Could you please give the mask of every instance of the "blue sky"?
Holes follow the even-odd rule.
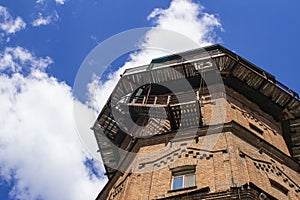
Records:
[[[14,16],[21,16],[26,22],[31,23],[41,12],[44,16],[53,15],[54,11],[59,15],[59,19],[46,26],[34,27],[29,26],[24,30],[12,35],[10,43],[2,43],[0,47],[17,45],[25,47],[40,56],[50,56],[55,62],[47,72],[52,74],[59,79],[63,80],[72,85],[78,68],[85,57],[97,44],[96,41],[100,42],[115,34],[129,29],[153,25],[152,22],[147,20],[147,15],[149,15],[154,8],[167,8],[169,5],[169,1],[153,1],[149,0],[141,1],[104,0],[96,1],[92,0],[86,1],[74,0],[66,1],[65,4],[61,5],[49,0],[45,1],[45,5],[38,5],[33,1],[20,1],[17,3],[14,1],[2,0],[1,4],[9,9]],[[277,0],[275,1],[269,0],[261,2],[257,0],[251,1],[240,1],[236,0],[224,1],[211,0],[213,1],[194,1],[200,3],[205,7],[205,11],[217,15],[221,21],[224,32],[216,31],[221,40],[221,44],[275,75],[281,81],[295,90],[299,91],[299,84],[295,83],[297,73],[289,73],[282,70],[292,67],[293,71],[297,70],[295,61],[298,53],[297,48],[299,41],[298,37],[300,33],[299,22],[299,13],[297,9],[300,4],[297,0],[292,0],[288,2]]]
[[[300,4],[298,0],[285,1],[281,0],[250,1],[230,0],[225,1],[211,0],[193,1],[175,0],[170,8],[171,1],[163,0],[159,1],[147,0],[140,1],[128,0],[32,0],[24,1],[0,0],[0,101],[3,106],[0,110],[0,164],[0,199],[75,199],[72,195],[79,188],[88,188],[82,196],[77,196],[76,199],[85,199],[94,198],[106,180],[99,175],[104,170],[99,163],[90,159],[94,156],[84,152],[73,128],[72,113],[74,97],[72,91],[77,71],[90,51],[103,41],[110,37],[126,30],[143,27],[168,27],[168,22],[173,23],[177,26],[181,25],[180,19],[172,15],[171,11],[188,14],[189,10],[181,10],[174,4],[181,1],[185,1],[187,6],[191,6],[195,13],[183,19],[191,19],[195,25],[199,25],[198,30],[187,23],[182,27],[174,27],[175,31],[185,30],[189,37],[194,34],[198,34],[202,30],[207,31],[207,35],[192,38],[198,41],[200,45],[208,43],[219,43],[272,74],[281,82],[300,94],[299,65],[297,61],[299,56],[300,14],[298,10]],[[91,125],[94,119],[89,107],[103,105],[103,99],[87,102],[75,101],[75,105],[79,105],[82,116],[87,116],[85,123]],[[99,88],[108,92],[113,88],[113,84]],[[154,17],[148,17],[155,9],[159,9]],[[69,171],[70,167],[79,173],[73,174]],[[211,16],[209,20],[204,19],[205,13]],[[25,133],[26,139],[19,140]],[[56,150],[50,151],[54,145]],[[35,120],[28,120],[34,116]],[[101,172],[94,173],[96,169]],[[115,83],[116,79],[110,81]],[[63,190],[66,194],[62,195]]]

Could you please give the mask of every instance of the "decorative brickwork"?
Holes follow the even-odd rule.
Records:
[[[286,87],[276,81],[274,77],[233,53],[216,44],[206,49],[220,72],[226,92],[211,92],[206,86],[201,84],[204,75],[196,70],[201,68],[200,61],[193,61],[182,64],[173,63],[173,68],[182,74],[179,75],[168,69],[163,69],[163,63],[168,58],[154,60],[149,67],[149,71],[143,71],[132,69],[124,73],[116,89],[117,93],[114,98],[120,97],[124,103],[120,103],[117,112],[122,116],[124,108],[129,106],[136,123],[143,126],[127,128],[135,134],[126,134],[116,126],[126,122],[126,118],[115,121],[108,101],[93,127],[109,176],[109,182],[100,193],[96,200],[108,199],[113,200],[173,200],[182,199],[186,200],[203,199],[241,199],[258,200],[263,199],[296,200],[300,199],[299,151],[300,102]],[[156,86],[151,89],[151,85],[147,84],[139,89],[139,96],[136,91],[131,91],[135,84],[147,79],[142,76],[151,72],[152,79],[161,82],[173,82],[187,79],[194,89],[190,92],[180,91],[177,96],[164,89]],[[181,175],[181,170],[192,167],[194,185],[172,187],[174,174]],[[137,156],[127,156],[123,161],[120,154],[114,155],[115,151],[111,150],[111,146],[101,140],[104,134],[114,145]],[[209,68],[214,65],[209,61],[202,61],[206,64],[205,73],[210,74]],[[227,114],[223,120],[221,114],[213,117],[212,110]],[[114,169],[111,163],[118,163],[120,168]],[[198,50],[186,53],[196,56]],[[225,102],[221,107],[219,102]],[[155,64],[161,67],[156,69]],[[185,100],[181,103],[178,99]],[[104,131],[99,131],[100,126]]]

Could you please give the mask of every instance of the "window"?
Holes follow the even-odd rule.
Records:
[[[264,133],[263,130],[262,130],[253,124],[251,123],[249,123],[250,128],[258,133],[262,135]]]
[[[288,189],[283,186],[279,183],[271,179],[269,179],[272,187],[276,189],[286,195],[288,195]]]
[[[172,176],[173,174],[172,181],[172,190],[176,190],[184,188],[187,188],[195,186],[195,169],[183,170],[178,169],[175,171],[173,171]]]

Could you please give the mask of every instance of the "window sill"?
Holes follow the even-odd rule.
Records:
[[[191,187],[187,187],[173,190],[168,190],[168,193],[176,192],[188,190],[195,189],[198,187],[196,186],[189,186]]]

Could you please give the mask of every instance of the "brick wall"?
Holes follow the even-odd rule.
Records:
[[[187,150],[181,153],[181,157],[177,159],[172,163],[161,164],[158,168],[159,163],[166,158],[162,157],[161,159],[149,164],[153,168],[153,172],[144,172],[142,171],[129,175],[125,173],[118,181],[116,185],[123,181],[125,186],[118,196],[115,196],[111,199],[149,199],[153,199],[173,196],[203,188],[209,187],[211,193],[226,191],[233,187],[239,187],[251,182],[278,199],[300,199],[300,189],[298,184],[300,180],[298,173],[281,164],[267,155],[259,153],[260,150],[250,145],[230,132],[225,132],[219,135],[218,141],[214,149],[208,151],[194,150],[198,147],[201,147],[201,138],[198,143],[194,142]],[[171,186],[172,174],[169,168],[183,166],[185,165],[196,165],[196,188],[188,190],[176,191],[171,191]],[[287,195],[271,185],[271,180],[281,185],[284,189],[288,190]],[[154,151],[160,148],[162,145],[154,145],[150,147],[142,147],[142,151]]]
[[[159,142],[153,143],[153,140],[147,144],[147,139],[143,141],[143,145],[139,149],[138,153],[145,155],[143,158],[136,158],[133,166],[133,173],[125,173],[119,177],[115,184],[110,190],[109,199],[131,200],[154,199],[166,198],[190,192],[196,191],[202,188],[209,188],[209,194],[220,194],[225,191],[232,191],[232,188],[241,188],[245,185],[253,184],[269,195],[279,199],[300,199],[300,178],[299,173],[285,165],[283,159],[263,152],[259,147],[250,144],[248,140],[242,139],[239,135],[248,134],[252,134],[273,145],[275,151],[280,151],[288,156],[290,155],[281,133],[281,124],[269,115],[267,113],[263,113],[259,107],[231,89],[227,88],[226,105],[226,118],[225,123],[236,122],[246,129],[238,134],[233,131],[220,131],[217,133],[203,136],[196,133],[196,139],[192,138],[191,143],[184,141],[174,141],[176,142],[165,141],[163,136],[157,136]],[[186,165],[194,165],[196,170],[196,187],[187,190],[171,191],[171,185],[172,175],[171,168],[179,167]],[[211,111],[217,104],[206,95],[202,105],[203,120],[206,126],[211,124]],[[212,148],[207,148],[207,141],[214,141]],[[251,192],[252,200],[259,193]],[[161,151],[163,150],[170,148],[170,151]]]

